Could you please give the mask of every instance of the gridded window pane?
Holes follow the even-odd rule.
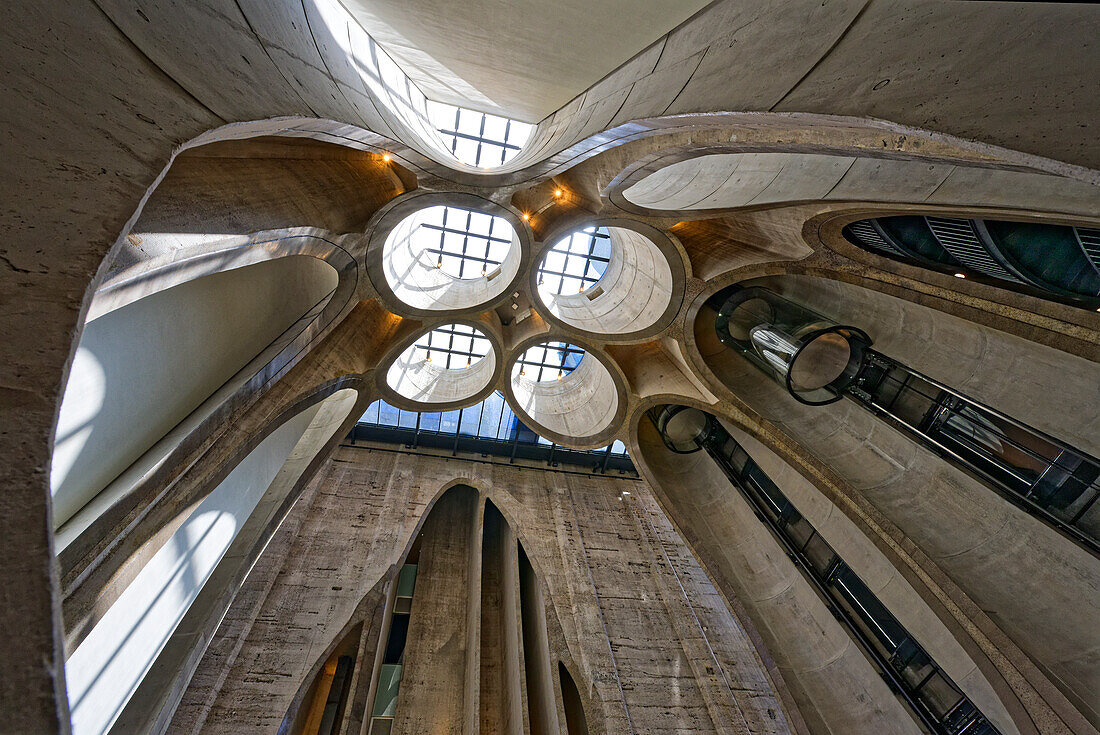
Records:
[[[435,102],[428,102],[428,117],[440,133],[447,147],[460,162],[473,166],[484,168],[501,166],[517,154],[529,138],[534,126],[506,118]]]
[[[610,260],[611,252],[611,240],[607,229],[602,227],[589,227],[565,237],[546,252],[538,272],[538,283],[540,292],[558,295],[583,293],[589,290],[600,280]]]
[[[487,355],[491,348],[491,343],[484,334],[472,326],[457,323],[440,327],[421,336],[413,345],[412,362],[427,361],[447,369],[463,369],[476,364]]]
[[[440,431],[444,433],[451,434],[457,434],[459,418],[459,411],[455,410],[441,413]]]
[[[429,413],[422,413],[421,416],[420,428],[424,431],[439,431],[441,419],[441,414],[437,412],[431,412]]]
[[[538,447],[540,458],[549,460],[552,446],[555,460],[568,453],[573,463],[607,467],[607,447],[597,450],[577,450],[565,449],[540,436],[519,421],[505,400],[503,394],[497,391],[476,405],[459,410],[419,413],[399,410],[380,400],[370,405],[359,422],[360,426],[375,429],[367,435],[370,440],[452,448],[476,440],[470,448],[485,454],[516,457],[515,446],[526,447],[518,456],[532,459],[531,448]],[[615,457],[611,464],[614,469],[631,469],[625,445],[617,441],[612,445],[610,456]],[[592,457],[591,463],[579,461],[581,457]]]
[[[421,263],[429,267],[435,267],[456,278],[465,279],[479,278],[497,270],[507,255],[512,243],[513,231],[510,224],[500,217],[455,207],[437,206],[418,214],[423,219],[411,236],[413,249],[420,252]]]
[[[402,410],[399,414],[399,420],[398,425],[403,428],[415,428],[417,416],[416,412],[411,412]]]
[[[514,373],[536,382],[559,379],[568,374],[579,365],[585,353],[583,349],[563,342],[547,342],[532,346],[521,355],[513,369]]]

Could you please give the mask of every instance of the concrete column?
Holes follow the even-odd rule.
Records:
[[[505,656],[504,660],[506,688],[504,702],[508,712],[508,727],[504,732],[521,734],[530,732],[526,694],[526,668],[522,640],[522,623],[520,605],[520,577],[517,539],[514,531],[506,521],[502,527],[500,548],[502,592],[501,596],[503,636],[505,643]]]
[[[490,501],[485,506],[482,558],[479,719],[480,733],[496,733],[519,735],[524,732],[520,709],[523,703],[519,692],[520,682],[519,673],[518,600],[514,586],[507,585],[505,581],[515,582],[517,567],[514,537],[506,521]],[[507,558],[513,557],[510,565]]]
[[[642,458],[672,520],[685,533],[720,588],[743,604],[777,664],[811,733],[878,733],[882,735],[914,735],[920,731],[914,719],[886,685],[734,487],[706,453],[676,455],[664,448],[651,425],[643,422],[639,436]]]
[[[519,565],[523,642],[526,669],[528,705],[532,735],[557,735],[560,731],[558,720],[553,673],[551,667],[543,595],[533,569],[521,545],[519,551]]]
[[[459,486],[444,493],[425,522],[404,666],[393,732],[398,735],[462,735],[467,717],[467,676],[469,597],[473,593],[468,582],[471,566],[474,562],[473,535],[476,526],[478,495],[472,488]]]

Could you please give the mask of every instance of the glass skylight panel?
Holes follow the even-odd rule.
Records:
[[[376,401],[369,406],[359,423],[383,429],[389,428],[397,431],[410,429],[421,434],[468,437],[528,445],[536,445],[548,448],[555,446],[553,442],[538,435],[520,421],[508,405],[502,394],[498,390],[478,404],[467,408],[440,412],[424,412],[420,413],[398,409],[381,400]],[[611,446],[584,452],[593,455],[608,454],[625,457],[627,453],[626,447],[620,441],[615,441]]]
[[[472,326],[461,324],[450,324],[433,330],[421,336],[413,345],[413,361],[425,360],[447,369],[462,369],[473,366],[487,355],[491,348],[491,343],[483,334]]]
[[[435,267],[456,278],[469,279],[492,274],[504,260],[511,246],[513,230],[505,219],[488,214],[447,206],[435,206],[422,213],[423,219],[413,236],[428,265]]]
[[[574,370],[580,363],[585,353],[584,349],[559,341],[536,344],[529,348],[521,355],[513,369],[513,374],[517,374],[535,382],[539,382],[560,379]]]
[[[506,118],[457,107],[443,103],[429,101],[427,107],[430,121],[439,131],[452,154],[462,163],[481,168],[500,167],[519,152],[530,136],[534,126]]]
[[[565,295],[583,293],[591,289],[599,281],[606,269],[611,257],[611,240],[607,229],[603,227],[589,227],[565,237],[546,252],[538,272],[538,284],[540,292],[558,295]]]

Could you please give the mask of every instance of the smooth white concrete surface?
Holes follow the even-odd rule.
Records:
[[[548,3],[537,0],[475,0],[459,4],[442,0],[421,0],[394,2],[374,0],[349,0],[347,8],[391,55],[430,99],[537,123],[707,4],[709,0],[606,0],[596,3],[580,0]]]
[[[665,256],[650,239],[635,231],[619,227],[608,227],[612,248],[611,259],[599,281],[583,293],[557,294],[549,288],[555,279],[549,278],[539,288],[539,297],[550,312],[566,324],[589,332],[614,335],[635,332],[653,326],[664,314],[672,298],[673,284],[672,271]]]
[[[1100,187],[1051,175],[921,161],[806,153],[714,153],[673,163],[654,172],[627,188],[622,195],[634,205],[657,210],[707,210],[815,200],[887,202],[977,206],[1006,206],[1096,216],[1100,211]]]
[[[62,525],[210,395],[336,288],[338,276],[334,267],[314,257],[291,256],[218,273],[175,286],[99,316],[87,324],[79,344],[61,405],[51,469],[51,484],[55,528]]]
[[[435,311],[466,309],[488,303],[505,293],[519,269],[522,258],[520,240],[511,225],[498,217],[493,232],[511,232],[511,242],[498,269],[488,268],[484,275],[459,278],[436,266],[437,256],[424,250],[429,247],[439,248],[439,237],[436,232],[427,237],[419,229],[442,205],[423,209],[405,218],[388,235],[382,250],[382,264],[386,281],[395,296],[407,305],[414,308]],[[483,251],[479,248],[474,251],[479,256]]]
[[[140,572],[65,663],[74,734],[87,735],[107,732],[204,586],[246,522],[255,511],[274,480],[323,409],[320,402],[285,422],[252,450],[196,508]],[[345,402],[343,416],[347,415],[347,398],[354,400],[354,391],[342,391],[329,397],[326,402]],[[300,473],[306,465],[299,456],[296,470]],[[315,455],[317,442],[307,442]]]
[[[448,369],[437,361],[429,362],[423,358],[423,350],[413,343],[394,360],[386,371],[386,381],[388,386],[399,395],[407,399],[427,404],[443,404],[472,398],[487,387],[493,379],[498,361],[495,349],[490,346],[488,353],[468,367],[462,366]]]
[[[513,365],[510,386],[517,406],[535,422],[532,428],[541,433],[544,428],[554,433],[582,440],[600,433],[612,424],[619,406],[619,395],[615,381],[607,367],[597,358],[590,354],[585,354],[576,368],[560,379],[535,381],[521,374],[521,367],[518,362]]]
[[[634,456],[650,470],[677,524],[688,524],[696,551],[705,557],[725,586],[746,609],[788,687],[811,733],[842,734],[917,735],[921,730],[900,700],[894,696],[863,654],[739,492],[730,486],[728,478],[706,453],[674,454],[665,448],[653,426],[644,418],[639,426],[639,452]]]
[[[318,453],[347,419],[357,400],[358,391],[343,388],[303,411],[290,421],[312,415],[312,419],[245,521],[238,525],[235,536],[165,644],[111,729],[113,735],[165,732],[187,684],[191,678],[202,654],[255,560],[282,519],[279,513],[287,510],[284,503]]]
[[[853,522],[798,472],[765,446],[726,420],[722,425],[775,483],[801,514],[918,642],[983,714],[990,719],[1003,735],[1019,735],[1019,730],[997,694],[969,654],[893,565],[856,526]]]

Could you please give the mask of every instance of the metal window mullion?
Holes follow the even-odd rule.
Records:
[[[479,239],[490,239],[496,242],[503,243],[510,243],[510,240],[506,238],[493,238],[489,236],[471,232],[468,230],[462,230],[440,226],[430,223],[424,223],[421,226],[427,229],[436,230],[442,230],[449,233],[466,236]],[[444,209],[450,209],[449,207]],[[494,215],[493,219],[496,219]]]
[[[473,141],[479,143],[483,143],[510,150],[520,151],[521,147],[517,145],[492,139],[484,138],[458,131],[456,124],[456,129],[452,130],[440,129],[439,132],[446,135]]]

